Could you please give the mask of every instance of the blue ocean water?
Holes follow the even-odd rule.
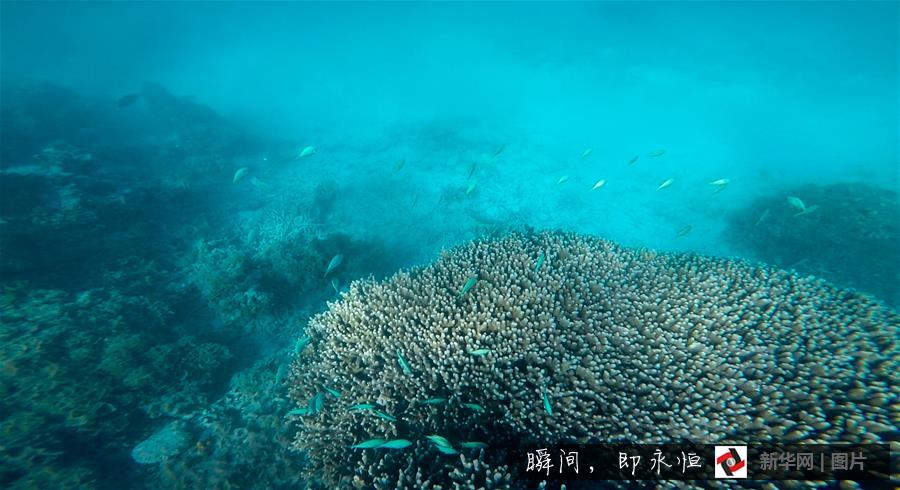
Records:
[[[699,254],[774,266],[861,292],[888,309],[900,305],[900,90],[900,3],[890,2],[1,2],[0,7],[0,173],[0,284],[3,288],[3,431],[1,483],[17,488],[198,486],[292,487],[303,459],[288,448],[294,429],[279,422],[295,404],[283,390],[292,351],[308,320],[360,279],[388,277],[400,269],[429,264],[445,252],[477,239],[530,230],[558,230],[602,237],[627,247]]]

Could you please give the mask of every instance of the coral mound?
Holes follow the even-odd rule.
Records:
[[[844,287],[851,287],[873,294],[896,308],[900,305],[900,198],[895,190],[881,188],[861,183],[839,183],[828,185],[806,185],[786,190],[782,195],[760,197],[731,216],[725,235],[736,248],[770,264],[784,268],[794,269],[803,274],[813,274]],[[800,198],[808,208],[804,214],[789,204],[785,196]]]
[[[311,342],[301,349],[292,367],[292,398],[311,413],[299,416],[295,447],[309,454],[308,474],[330,487],[384,488],[465,487],[504,488],[512,485],[511,469],[502,458],[492,459],[493,449],[531,444],[625,441],[639,443],[739,441],[828,442],[878,441],[889,437],[897,423],[896,401],[900,315],[863,295],[836,288],[823,281],[736,261],[623,248],[602,239],[566,234],[545,233],[479,241],[444,254],[430,266],[397,274],[385,282],[359,281],[308,326]],[[354,449],[350,446],[372,439],[407,439],[414,444],[404,449]],[[459,454],[441,454],[425,436],[443,435]],[[465,441],[486,442],[492,449],[475,451],[460,444]],[[374,409],[349,409],[350,404],[376,404]]]

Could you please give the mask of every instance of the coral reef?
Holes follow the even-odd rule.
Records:
[[[835,287],[822,280],[736,261],[623,248],[601,239],[567,234],[542,233],[479,241],[444,254],[430,266],[397,274],[385,282],[357,281],[327,311],[313,318],[306,333],[311,339],[291,366],[291,397],[299,406],[295,447],[308,455],[307,477],[327,488],[505,488],[512,484],[501,448],[538,443],[629,441],[633,443],[754,441],[853,442],[886,440],[898,424],[895,387],[898,383],[900,315],[864,295]],[[406,439],[413,445],[402,450],[350,448],[369,439]],[[460,454],[442,455],[426,436],[443,435]],[[462,441],[487,442],[491,449],[466,449]],[[377,408],[349,409],[352,404],[372,404]]]
[[[115,473],[105,470],[99,478],[94,467],[129,449],[139,435],[133,429],[157,418],[180,417],[205,407],[218,382],[217,372],[226,366],[231,355],[224,345],[180,335],[173,341],[163,326],[170,316],[167,306],[142,296],[124,295],[121,289],[93,290],[74,295],[58,290],[40,290],[23,283],[5,284],[0,299],[0,357],[3,361],[0,371],[0,413],[5,414],[0,424],[0,482],[15,488],[82,488],[93,480],[115,478]],[[79,473],[85,478],[70,486],[68,478]]]
[[[297,488],[301,483],[302,457],[289,449],[294,429],[291,423],[285,418],[291,404],[284,386],[289,358],[287,351],[281,351],[257,362],[233,378],[230,388],[224,396],[209,406],[189,417],[163,429],[175,434],[169,440],[189,439],[190,443],[174,457],[161,459],[150,457],[147,462],[161,464],[144,468],[149,488],[241,488],[254,489]],[[167,453],[173,443],[158,444],[159,437],[155,434],[135,448],[154,451],[150,456]]]
[[[784,268],[790,268],[804,274],[814,274],[841,286],[855,288],[872,294],[894,306],[900,305],[900,200],[897,192],[860,183],[841,183],[828,185],[808,185],[790,189],[779,195],[759,198],[737,212],[731,217],[726,236],[736,248],[768,263]],[[800,198],[807,208],[803,214],[788,202],[785,196]]]
[[[284,341],[297,335],[299,326],[293,329],[285,328],[284,323],[271,321],[273,315],[285,314],[295,309],[317,309],[348,281],[370,274],[385,276],[397,261],[376,243],[353,239],[344,234],[324,234],[320,227],[300,211],[277,209],[261,212],[247,217],[240,223],[238,232],[216,240],[197,242],[185,274],[198,289],[210,308],[225,326],[245,332],[276,328],[266,334],[282,336]],[[326,268],[331,258],[339,254],[344,257],[341,266],[326,277]]]

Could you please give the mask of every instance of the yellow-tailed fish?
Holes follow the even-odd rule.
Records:
[[[639,155],[635,155],[634,157],[630,159],[628,163],[629,165],[633,165],[638,161],[639,157]]]
[[[545,260],[545,252],[541,251],[537,259],[534,269],[535,272],[538,272]]]
[[[569,175],[562,175],[557,182],[557,184],[561,184],[567,182],[569,179]]]
[[[680,229],[679,229],[677,233],[676,232],[676,237],[682,237],[688,234],[692,229],[692,225],[687,225]]]
[[[378,447],[380,449],[403,449],[408,447],[412,445],[411,441],[403,439],[397,439],[386,442]]]
[[[452,444],[445,438],[441,436],[437,435],[429,435],[425,437],[436,445],[447,447],[452,447]]]
[[[336,269],[336,268],[340,266],[344,258],[342,254],[337,254],[332,258],[328,264],[324,274],[323,273],[323,278],[329,276],[327,275]]]
[[[394,166],[394,171],[397,172],[401,170],[405,165],[405,158],[402,158],[396,162]]]
[[[553,414],[552,408],[549,397],[547,394],[546,389],[544,389],[543,394],[543,406],[545,410],[549,415]]]
[[[473,403],[462,403],[462,407],[463,406],[477,412],[484,412],[484,408],[481,406],[477,404]]]
[[[481,349],[470,350],[467,352],[471,355],[476,356],[485,356],[491,352],[491,350],[489,349],[483,348]]]
[[[593,191],[602,187],[606,184],[606,180],[605,179],[601,179],[597,181],[592,188]]]
[[[658,190],[660,190],[668,187],[672,185],[674,181],[674,179],[673,178],[669,178],[661,183],[657,189]]]
[[[396,422],[397,420],[396,418],[381,411],[375,410],[371,412],[376,416],[385,420],[392,422]]]
[[[788,196],[786,199],[789,205],[796,209],[800,212],[805,211],[806,207],[805,203],[799,198],[794,196]]]
[[[341,393],[340,392],[329,387],[323,385],[323,389],[330,394],[335,397],[340,397]]]
[[[648,153],[649,158],[650,157],[659,157],[663,156],[666,152],[666,150],[662,149],[657,149]]]
[[[458,298],[462,298],[466,293],[474,287],[478,280],[477,274],[469,277],[458,294]]]
[[[382,439],[369,439],[371,440],[364,441],[355,445],[351,446],[352,448],[367,449],[375,448],[379,447],[383,445],[389,441]]]
[[[402,355],[400,351],[398,349],[397,354],[398,362],[402,370],[405,374],[412,374],[411,371],[410,366]]]
[[[470,449],[479,449],[486,448],[489,446],[485,443],[476,441],[468,441],[460,443],[460,447]]]
[[[297,158],[301,158],[309,156],[314,154],[316,150],[314,146],[305,146],[300,152]]]
[[[581,154],[581,158],[583,159],[589,156],[592,152],[592,148],[588,148]]]
[[[236,183],[242,179],[246,174],[248,170],[246,167],[240,167],[235,173],[233,177],[233,183]]]

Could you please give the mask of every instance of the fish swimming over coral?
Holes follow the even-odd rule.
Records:
[[[329,262],[323,275],[323,278],[327,277],[329,274],[339,267],[342,263],[344,258],[343,254],[336,254]]]

